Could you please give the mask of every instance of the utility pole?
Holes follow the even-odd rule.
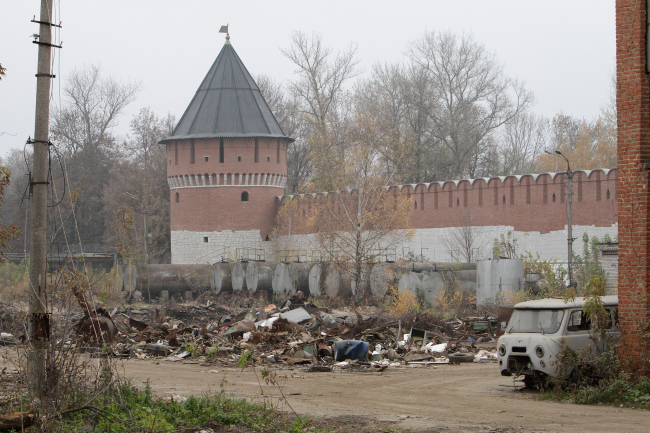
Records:
[[[554,152],[563,158],[567,163],[567,203],[568,225],[567,229],[568,233],[567,243],[568,241],[568,269],[569,287],[574,287],[573,270],[573,242],[574,238],[572,236],[572,196],[573,198],[572,181],[573,173],[571,169],[569,160],[558,150]]]
[[[567,229],[568,235],[567,239],[568,247],[568,271],[569,287],[574,287],[573,270],[573,243],[574,239],[572,236],[572,196],[573,198],[572,182],[573,172],[570,168],[570,162],[559,150],[555,150],[555,154],[560,156],[567,162],[567,190],[566,194],[567,198],[567,208],[568,220]],[[552,155],[554,154],[546,150],[545,152]]]
[[[46,348],[50,333],[49,320],[45,305],[47,265],[46,225],[47,211],[49,143],[49,111],[51,79],[51,51],[53,47],[61,47],[52,44],[52,27],[57,26],[52,21],[53,2],[49,0],[41,0],[40,20],[31,20],[40,26],[39,34],[34,36],[34,43],[39,45],[38,55],[35,124],[34,140],[27,141],[33,145],[33,170],[30,177],[31,207],[31,243],[30,247],[28,336],[32,351],[28,357],[28,379],[30,390],[38,397],[44,395]]]

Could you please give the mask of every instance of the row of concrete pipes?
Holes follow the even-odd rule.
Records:
[[[322,263],[280,263],[272,266],[265,262],[256,262],[217,263],[210,265],[172,265],[168,264],[148,265],[120,265],[118,284],[120,290],[139,291],[145,296],[153,297],[181,295],[191,292],[195,294],[210,290],[216,294],[245,292],[251,294],[266,292],[274,299],[285,299],[302,290],[304,296],[321,297],[357,296],[361,294],[356,287],[353,269]],[[432,306],[443,289],[451,287],[476,293],[476,264],[410,262],[406,263],[379,263],[362,267],[360,279],[364,294],[369,293],[377,297],[383,297],[391,287],[413,291]]]

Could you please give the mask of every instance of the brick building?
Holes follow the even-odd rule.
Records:
[[[648,38],[648,2],[644,0],[616,0],[617,73],[618,172],[619,237],[618,263],[619,280],[618,284],[621,326],[623,333],[619,350],[623,367],[630,373],[650,374],[650,343],[649,339],[650,311],[650,192],[649,188],[650,174],[650,82],[648,77],[649,63],[647,42]]]

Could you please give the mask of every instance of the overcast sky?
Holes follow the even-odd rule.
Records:
[[[119,120],[116,134],[127,134],[129,119],[143,107],[151,107],[158,115],[173,114],[179,119],[224,43],[224,35],[218,33],[219,27],[227,22],[230,26],[231,43],[250,72],[255,75],[266,74],[279,81],[289,80],[295,71],[292,65],[279,50],[288,47],[290,34],[294,30],[321,32],[326,43],[335,49],[345,49],[351,43],[357,44],[361,66],[368,74],[373,63],[403,61],[407,44],[421,37],[426,30],[436,29],[470,33],[498,56],[507,74],[524,81],[536,97],[535,112],[550,117],[560,112],[586,119],[594,118],[608,98],[610,78],[615,66],[615,0],[574,0],[390,1],[335,0],[319,1],[250,0],[242,1],[115,0],[107,2],[88,0],[55,0],[55,21],[64,23],[59,36],[64,48],[55,52],[52,104],[60,104],[59,91],[70,71],[89,63],[100,64],[104,72],[120,80],[142,82],[142,92]],[[37,50],[30,37],[39,27],[29,21],[39,14],[40,0],[0,0],[0,62],[8,74],[0,82],[0,157],[13,147],[22,148],[29,135],[33,137]]]

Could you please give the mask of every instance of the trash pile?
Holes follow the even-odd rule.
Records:
[[[332,368],[378,368],[382,371],[387,368],[408,365],[431,365],[464,362],[483,362],[496,361],[495,318],[441,319],[428,314],[418,316],[409,321],[398,321],[376,307],[360,307],[355,310],[329,310],[294,298],[281,307],[271,304],[262,309],[248,308],[232,309],[217,305],[172,307],[166,311],[161,308],[115,311],[110,314],[116,329],[112,347],[114,356],[145,359],[159,357],[171,362],[187,361],[199,357],[204,362],[235,366],[244,353],[253,362],[262,362],[281,365],[307,365],[310,371],[332,371]]]

